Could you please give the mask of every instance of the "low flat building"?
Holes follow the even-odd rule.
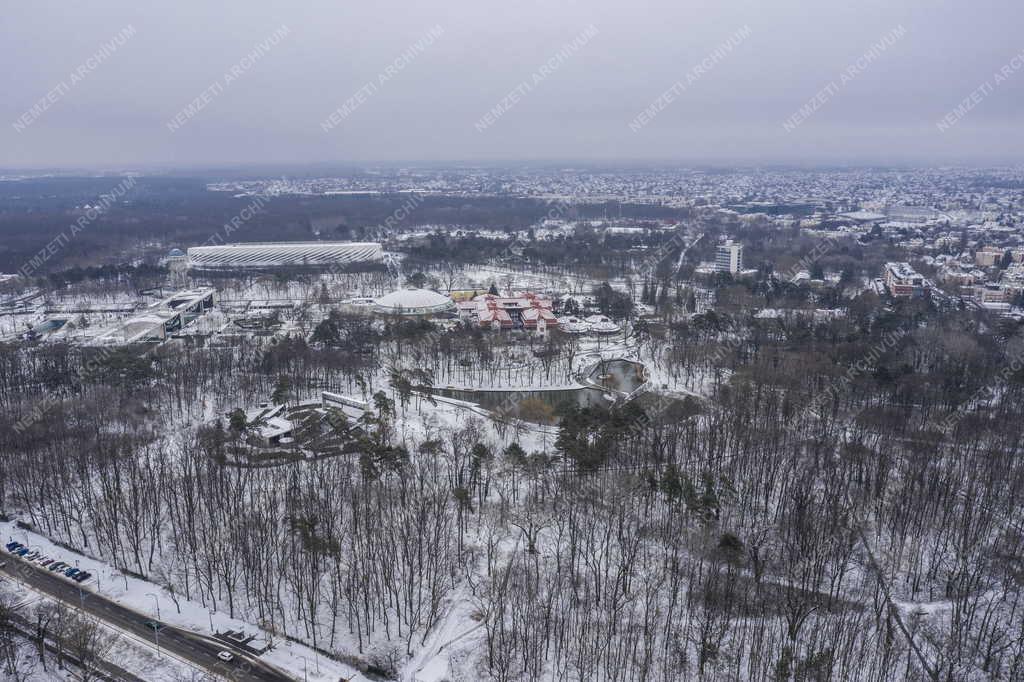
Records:
[[[1000,262],[1004,255],[1005,251],[996,247],[985,247],[975,253],[975,263],[981,267],[991,267],[996,265]]]
[[[210,310],[215,306],[216,289],[210,288],[198,288],[178,292],[150,306],[100,334],[89,338],[85,342],[90,345],[126,345],[136,343],[145,343],[158,342],[179,331]]]
[[[885,265],[883,274],[885,285],[891,296],[898,297],[915,297],[927,295],[928,289],[928,284],[926,279],[918,273],[907,262],[890,262]]]
[[[982,304],[995,303],[1008,303],[1010,300],[1010,292],[999,285],[993,284],[975,286],[973,293],[975,300]]]

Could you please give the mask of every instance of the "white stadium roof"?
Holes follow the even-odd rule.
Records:
[[[321,266],[328,265],[343,265],[365,262],[382,262],[384,258],[383,251],[380,244],[371,242],[280,242],[276,243],[247,243],[192,247],[187,250],[190,266],[198,268],[264,268],[297,265]]]
[[[451,298],[430,290],[422,289],[401,289],[393,292],[376,299],[374,303],[380,313],[418,315],[436,313],[452,309],[456,306]]]

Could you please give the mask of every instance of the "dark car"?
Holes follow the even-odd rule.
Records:
[[[19,543],[13,541],[6,544],[5,546],[8,551],[13,552],[23,546]]]
[[[80,570],[72,567],[64,571],[64,574],[68,577],[73,577],[78,574]]]
[[[85,581],[91,577],[91,573],[87,572],[81,572],[72,578],[80,583]]]

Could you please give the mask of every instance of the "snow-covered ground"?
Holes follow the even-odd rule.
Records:
[[[16,637],[17,652],[15,655],[16,665],[19,672],[23,677],[19,678],[21,682],[62,682],[79,679],[76,672],[71,668],[59,669],[56,655],[48,652],[45,656],[45,664],[40,658],[35,645],[26,638]],[[0,678],[15,680],[15,676],[7,677],[2,666],[0,666]]]
[[[402,677],[403,682],[443,682],[456,678],[460,663],[474,662],[471,654],[484,644],[485,630],[476,606],[471,600],[466,589],[462,587],[450,602],[441,621],[427,636],[424,644],[403,668]]]
[[[0,535],[5,541],[14,540],[56,559],[90,572],[94,576],[82,587],[85,594],[94,593],[139,613],[147,615],[173,626],[209,636],[226,630],[243,631],[272,644],[272,648],[261,656],[261,660],[301,679],[305,674],[311,682],[336,682],[339,678],[360,680],[360,673],[350,666],[328,659],[306,646],[272,636],[252,624],[218,611],[213,612],[200,604],[179,597],[176,602],[156,584],[126,575],[97,558],[70,551],[53,543],[43,536],[20,528],[13,522],[0,521]],[[124,639],[135,641],[140,647],[149,645],[126,635]],[[160,679],[142,674],[143,679]],[[6,561],[18,561],[7,555]],[[159,668],[158,664],[152,663],[151,669]],[[156,610],[159,602],[159,618]]]
[[[127,672],[149,682],[179,682],[203,671],[165,651],[158,655],[151,644],[99,621],[105,632],[101,645],[104,649],[103,660],[111,662]],[[36,646],[25,637],[23,650],[20,654],[25,662],[25,669],[33,671],[28,679],[33,681],[73,679],[79,679],[73,666],[62,671],[58,669],[55,655],[48,652],[46,656],[46,671],[39,658]],[[22,584],[0,579],[0,592],[11,597],[18,613],[29,615],[38,608],[58,603],[53,599]]]

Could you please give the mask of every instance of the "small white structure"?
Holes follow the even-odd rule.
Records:
[[[366,401],[336,393],[324,391],[322,393],[322,405],[324,408],[333,407],[343,408],[348,407],[363,411],[370,411],[370,404]]]
[[[602,315],[592,315],[587,317],[584,321],[589,326],[589,331],[595,334],[614,334],[621,330],[620,326],[607,317]]]
[[[575,335],[584,334],[589,331],[589,325],[578,318],[572,316],[567,318],[562,318],[560,327],[564,332]]]
[[[257,432],[262,441],[267,445],[274,445],[282,442],[292,434],[293,425],[291,421],[282,417],[275,416],[264,419],[257,427]]]

